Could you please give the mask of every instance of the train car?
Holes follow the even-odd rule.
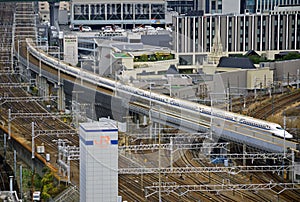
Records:
[[[91,72],[86,71],[69,65],[63,62],[58,63],[57,59],[52,58],[45,54],[40,52],[35,48],[34,48],[32,43],[28,43],[30,53],[31,53],[37,58],[42,57],[48,64],[68,73],[76,77],[82,77],[86,80],[96,85],[102,86],[108,88],[112,90],[117,90],[125,92],[131,95],[145,99],[154,103],[162,104],[167,106],[171,106],[175,108],[179,108],[187,110],[194,113],[199,113],[207,117],[211,116],[216,117],[225,121],[231,121],[236,123],[253,127],[269,132],[273,135],[279,137],[289,139],[293,138],[293,135],[289,133],[285,130],[278,124],[273,123],[233,113],[218,109],[212,109],[208,106],[180,99],[175,99],[168,96],[147,91],[142,89],[127,85],[122,84],[113,80],[96,75]]]

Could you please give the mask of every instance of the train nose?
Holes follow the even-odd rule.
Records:
[[[283,137],[285,136],[286,139],[290,139],[293,138],[293,135],[286,131],[285,130]]]

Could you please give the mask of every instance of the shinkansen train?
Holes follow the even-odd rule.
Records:
[[[75,77],[80,77],[87,81],[96,85],[104,87],[112,90],[119,89],[117,90],[143,99],[151,101],[153,103],[157,103],[162,105],[171,106],[175,108],[185,109],[194,113],[199,113],[204,116],[210,117],[211,116],[228,121],[266,131],[275,136],[283,138],[290,139],[294,136],[282,128],[279,124],[273,123],[234,113],[221,110],[214,110],[210,107],[189,101],[178,99],[171,98],[171,97],[144,90],[131,86],[122,84],[113,80],[96,75],[91,72],[85,71],[78,68],[70,65],[63,62],[59,62],[56,58],[49,57],[46,53],[35,48],[32,42],[27,41],[28,46],[28,50],[31,54],[37,58],[41,58],[43,62],[58,69],[59,70]]]

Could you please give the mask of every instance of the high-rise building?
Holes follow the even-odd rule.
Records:
[[[198,1],[198,5],[201,5],[200,9],[204,9],[206,14],[212,14],[217,13],[221,14],[236,13],[242,14],[247,13],[258,13],[272,11],[274,10],[276,6],[285,6],[298,5],[300,4],[300,0],[201,0],[203,1]]]
[[[108,119],[101,120],[99,122],[83,123],[80,124],[80,201],[95,201],[116,202],[118,195],[118,128]]]
[[[43,2],[38,2],[38,9],[40,20],[41,22],[45,22],[46,21],[50,22],[50,10],[49,3],[45,1]],[[59,7],[59,15],[61,11],[69,11],[70,4],[68,3],[70,2],[60,2]]]
[[[253,14],[225,15],[221,14],[217,15],[208,14],[201,16],[181,16],[173,17],[174,31],[174,49],[180,58],[185,58],[184,60],[186,64],[202,64],[203,53],[212,53],[213,41],[218,31],[220,35],[220,43],[222,43],[223,51],[227,53],[234,52],[239,52],[243,53],[249,50],[262,51],[300,50],[300,11],[285,11],[283,12],[276,12]]]
[[[277,6],[283,6],[298,5],[300,4],[300,0],[256,0],[256,12],[272,11]]]
[[[256,0],[242,0],[241,3],[241,7],[240,12],[241,14],[250,13],[256,13]]]

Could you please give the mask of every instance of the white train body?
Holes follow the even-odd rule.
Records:
[[[250,127],[257,128],[261,130],[264,130],[275,136],[283,138],[290,139],[294,137],[286,131],[278,124],[273,123],[234,113],[225,111],[218,109],[211,109],[211,107],[188,101],[184,100],[171,98],[167,96],[144,90],[131,86],[122,84],[113,80],[96,75],[91,72],[86,71],[70,65],[49,56],[43,52],[41,52],[32,46],[32,43],[28,42],[28,49],[31,54],[37,58],[42,58],[43,62],[58,69],[62,72],[69,74],[75,77],[80,77],[89,82],[99,86],[102,86],[109,89],[121,91],[140,98],[151,101],[152,103],[156,103],[182,109],[188,110],[194,113],[199,113],[204,116],[213,116],[223,120],[228,121],[234,122],[237,124],[246,125]]]

